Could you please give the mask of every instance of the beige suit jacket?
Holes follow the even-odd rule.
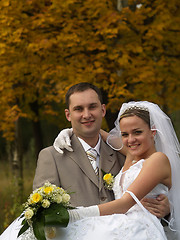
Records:
[[[66,150],[65,149],[63,154],[61,154],[55,150],[53,146],[43,149],[39,154],[35,176],[33,184],[33,190],[43,185],[47,180],[55,185],[60,186],[66,190],[71,193],[71,204],[74,206],[87,206],[94,205],[107,202],[114,199],[113,192],[108,190],[104,188],[102,176],[102,171],[99,172],[99,177],[96,176],[91,164],[81,144],[74,134],[71,139],[72,147],[74,149],[73,153]],[[119,153],[111,149],[108,145],[101,141],[100,152],[100,157],[99,168],[108,173],[115,175],[119,172],[121,168],[124,163],[124,157]]]

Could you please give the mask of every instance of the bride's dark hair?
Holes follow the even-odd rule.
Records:
[[[148,111],[144,109],[138,108],[135,106],[133,107],[131,107],[125,110],[125,111],[120,117],[120,121],[123,118],[132,116],[136,116],[140,118],[146,122],[148,125],[150,129],[150,118],[149,113]]]

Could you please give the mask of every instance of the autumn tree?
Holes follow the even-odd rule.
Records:
[[[129,44],[127,41],[124,46],[126,47],[127,53],[124,57],[127,57],[122,67],[123,71],[121,79],[123,83],[127,84],[128,90],[134,95],[132,99],[148,100],[153,101],[161,105],[164,110],[168,113],[180,108],[179,102],[180,84],[178,76],[180,72],[178,66],[180,62],[180,45],[179,41],[180,25],[180,5],[179,1],[149,1],[145,0],[140,2],[136,7],[136,9],[132,11],[128,8],[122,9],[122,14],[125,18],[125,22],[131,31],[131,35],[129,37]],[[136,47],[131,44],[138,41],[137,51],[135,54],[134,50]],[[129,1],[130,4],[135,1]]]
[[[40,120],[45,118],[50,119],[53,115],[58,127],[61,122],[59,103],[63,101],[66,90],[73,84],[84,81],[93,83],[101,88],[108,108],[107,122],[110,129],[113,124],[113,118],[123,102],[131,100],[149,100],[158,103],[168,112],[179,109],[179,96],[180,92],[179,81],[179,67],[180,45],[179,41],[180,11],[180,5],[179,0],[168,1],[164,0],[147,0],[137,1],[129,0],[127,5],[127,1],[103,0],[65,0],[5,0],[0,2],[1,15],[0,20],[1,27],[0,32],[0,109],[1,113],[0,120],[0,128],[5,138],[14,143],[13,159],[21,159],[20,142],[20,118],[26,118],[32,121],[36,135],[38,150],[43,147]]]
[[[4,99],[7,106],[3,106],[6,111],[5,116],[13,115],[17,118],[21,115],[33,120],[37,132],[38,120],[49,114],[56,114],[52,107],[52,103],[64,98],[64,94],[69,86],[75,83],[83,81],[89,81],[102,88],[109,109],[117,111],[122,102],[132,99],[145,99],[154,101],[172,110],[179,107],[179,103],[170,95],[178,96],[179,92],[178,84],[179,66],[179,43],[178,39],[179,29],[179,1],[150,1],[146,0],[137,2],[129,1],[129,7],[126,7],[125,1],[113,1],[99,0],[95,2],[91,0],[84,1],[76,0],[61,1],[57,0],[43,0],[39,1],[31,0],[23,1],[8,0],[1,2],[1,42],[0,47],[2,72],[0,74],[3,93],[8,92]],[[5,135],[13,125],[8,123],[10,125],[2,127]],[[117,8],[121,2],[121,9]],[[8,122],[6,118],[4,125]]]

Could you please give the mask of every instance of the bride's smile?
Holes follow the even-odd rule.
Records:
[[[121,119],[120,122],[120,127],[122,136],[123,144],[128,147],[129,151],[135,158],[137,161],[137,159],[146,158],[154,152],[156,151],[154,146],[153,133],[148,126],[142,119],[137,116],[129,116],[131,117],[126,117]]]

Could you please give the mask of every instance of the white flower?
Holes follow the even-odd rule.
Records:
[[[70,199],[70,195],[65,193],[64,195],[63,193],[62,200],[64,203],[68,203]]]
[[[26,219],[29,219],[27,220],[31,219],[34,214],[33,210],[31,208],[27,208],[24,215]]]
[[[42,207],[47,208],[50,206],[50,201],[46,199],[45,198],[42,202]]]
[[[59,187],[58,186],[58,190],[59,194],[63,195],[65,193],[64,189],[63,189]]]
[[[59,204],[60,203],[62,202],[62,196],[61,195],[57,195],[54,197],[54,201]]]

